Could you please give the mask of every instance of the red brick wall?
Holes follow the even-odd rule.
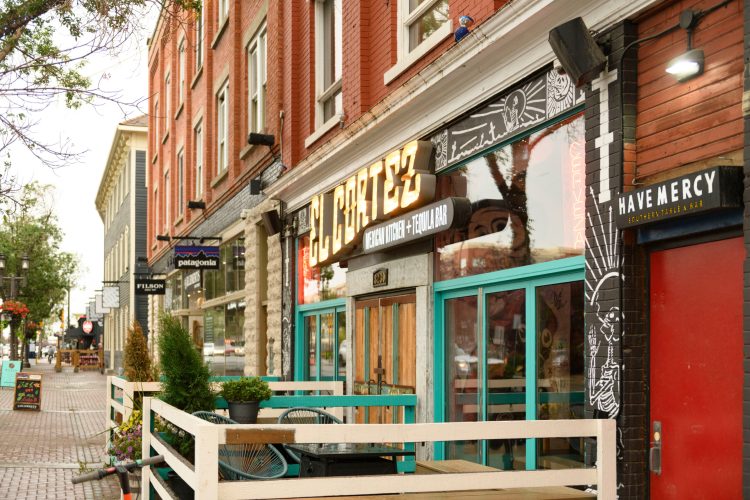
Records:
[[[735,0],[726,7],[716,10],[702,19],[695,30],[692,47],[703,49],[705,56],[705,74],[681,84],[664,71],[668,62],[687,50],[686,30],[681,29],[642,46],[638,52],[638,95],[636,140],[637,148],[637,180],[686,164],[715,157],[723,153],[741,149],[743,125],[741,115],[743,58],[742,1]],[[681,12],[689,8],[696,10],[706,9],[716,4],[714,0],[684,0],[672,4],[651,14],[638,22],[639,38],[653,34],[677,23]]]

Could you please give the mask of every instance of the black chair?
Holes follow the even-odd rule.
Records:
[[[273,479],[282,477],[286,475],[288,467],[287,463],[282,454],[273,446],[266,444],[230,444],[220,445],[218,450],[219,460],[219,468],[222,478],[229,480],[260,479]],[[218,414],[205,411],[197,411],[193,415],[214,424],[237,424],[237,422]]]
[[[278,418],[277,423],[282,424],[342,424],[343,422],[337,417],[322,410],[314,408],[295,407],[285,410]],[[286,453],[296,462],[300,463],[301,459],[298,454],[286,447],[285,448]]]

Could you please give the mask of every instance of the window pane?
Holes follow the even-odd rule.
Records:
[[[451,196],[468,197],[472,203],[473,214],[466,228],[440,233],[436,239],[436,276],[440,280],[473,275],[584,254],[584,212],[583,208],[585,171],[583,115],[577,115],[472,161],[460,168],[438,178],[438,199]]]
[[[344,297],[346,292],[346,271],[336,263],[326,266],[311,268],[309,264],[309,235],[303,235],[298,240],[297,288],[298,292],[297,300],[298,304],[306,304]]]
[[[445,23],[449,20],[448,7],[448,0],[439,0],[422,15],[409,26],[409,51],[413,50],[417,46]],[[422,1],[417,1],[417,5],[422,3]],[[413,5],[415,0],[410,0]],[[416,5],[409,10],[412,11]]]
[[[584,322],[583,303],[584,293],[582,280],[537,288],[536,299],[537,350],[538,354],[537,372],[539,393],[537,412],[538,418],[544,420],[584,418]],[[583,465],[583,439],[579,438],[538,439],[538,464],[540,468],[566,468]]]
[[[308,343],[308,347],[306,373],[306,378],[309,380],[313,380],[317,378],[316,354],[317,336],[317,316],[309,316],[304,319],[304,333]]]
[[[320,337],[320,350],[321,354],[320,358],[320,380],[330,381],[335,379],[335,373],[334,368],[335,362],[334,358],[335,340],[335,326],[334,321],[335,317],[335,313],[326,313],[320,315],[321,328]]]
[[[487,356],[488,401],[487,420],[496,421],[525,420],[526,372],[525,354],[526,350],[525,337],[525,292],[521,290],[511,290],[486,295],[486,310],[487,324],[485,341]],[[525,458],[525,440],[489,440],[488,465],[504,470],[523,469],[522,465]]]
[[[462,422],[479,421],[478,414],[480,407],[479,390],[481,386],[477,370],[479,339],[477,328],[477,307],[478,301],[476,295],[446,300],[444,304],[445,311],[446,367],[446,378],[448,386],[446,390],[446,422]],[[453,441],[446,444],[446,458],[455,459],[463,459],[475,462],[481,462],[481,450],[478,441]]]
[[[224,354],[225,370],[225,375],[238,375],[240,376],[244,374],[245,349],[244,330],[244,302],[232,302],[226,305],[225,344]]]
[[[204,339],[203,350],[204,360],[210,364],[210,370],[212,375],[224,375],[226,367],[224,358],[225,346],[225,323],[224,306],[217,306],[204,311]]]
[[[341,91],[339,91],[323,102],[324,122],[332,118],[333,118],[342,107],[342,95]]]
[[[337,312],[337,326],[338,330],[337,334],[338,340],[338,380],[346,380],[346,360],[348,353],[348,342],[346,339],[346,314],[343,310],[342,312]]]

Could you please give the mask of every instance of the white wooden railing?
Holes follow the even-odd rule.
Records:
[[[121,415],[121,421],[126,421],[133,411],[136,394],[144,396],[151,396],[161,391],[161,382],[130,382],[123,378],[114,376],[107,376],[106,409],[111,429],[117,426],[118,415]],[[342,381],[298,381],[294,382],[278,381],[270,381],[269,386],[273,392],[299,391],[308,392],[323,392],[335,396],[344,394],[344,386]],[[265,408],[259,412],[259,418],[275,418],[284,410]],[[343,408],[334,408],[329,412],[342,419],[344,412]],[[211,386],[214,391],[218,392],[221,386],[221,382],[212,382]]]
[[[616,499],[616,462],[615,421],[603,419],[528,421],[501,421],[454,423],[305,425],[215,425],[187,414],[159,400],[144,398],[143,456],[150,456],[152,447],[156,454],[164,455],[166,463],[194,490],[196,499],[257,499],[434,492],[582,485],[596,485],[599,499]],[[525,471],[475,472],[431,475],[405,474],[382,476],[288,478],[262,481],[219,481],[218,466],[218,446],[227,443],[257,442],[278,443],[406,443],[534,438],[571,438],[576,437],[596,437],[597,461],[595,468],[579,468]],[[157,415],[195,436],[195,464],[190,464],[149,431],[149,423]],[[142,476],[142,496],[148,499],[151,486],[163,499],[172,498],[163,483],[152,475],[150,470],[144,469]]]

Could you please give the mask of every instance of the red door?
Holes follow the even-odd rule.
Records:
[[[651,407],[651,423],[660,422],[662,438],[662,475],[651,473],[651,496],[655,499],[733,499],[742,497],[742,411],[743,355],[742,311],[743,303],[743,262],[745,254],[741,237],[651,253],[651,337],[650,341]]]

